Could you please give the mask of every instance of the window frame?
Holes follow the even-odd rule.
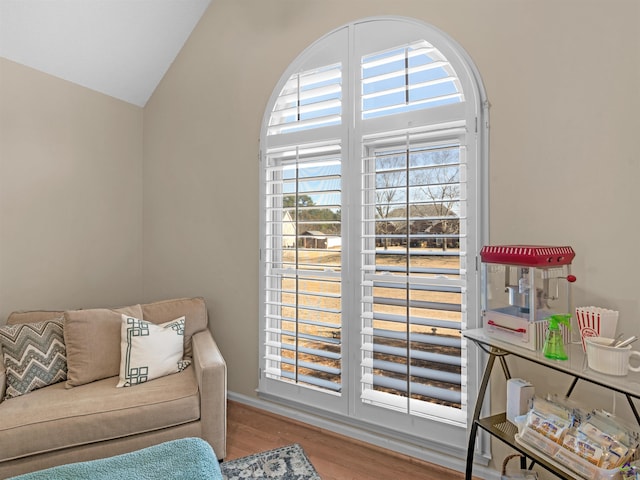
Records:
[[[481,247],[488,238],[488,103],[480,75],[467,53],[455,41],[439,30],[423,22],[402,17],[374,17],[353,22],[331,32],[308,47],[285,71],[273,92],[265,111],[261,133],[260,172],[260,260],[259,275],[261,299],[260,304],[260,371],[258,397],[292,407],[305,409],[312,413],[370,431],[374,431],[413,443],[418,443],[438,451],[445,451],[464,458],[466,427],[472,414],[472,404],[464,412],[466,420],[446,422],[440,419],[431,432],[431,438],[427,439],[418,434],[405,435],[400,432],[414,422],[400,418],[375,426],[370,422],[380,416],[375,407],[354,405],[359,402],[360,380],[352,368],[343,368],[342,379],[346,389],[353,392],[348,400],[336,395],[324,395],[321,408],[317,403],[316,392],[308,392],[298,386],[281,388],[272,382],[265,382],[263,367],[264,344],[265,272],[263,240],[266,234],[265,223],[265,152],[275,144],[266,136],[272,107],[277,99],[281,87],[294,72],[335,63],[338,58],[346,68],[342,86],[351,100],[355,94],[354,71],[360,68],[353,59],[360,58],[358,52],[364,46],[359,44],[354,31],[360,29],[360,38],[377,39],[366,44],[366,51],[370,52],[400,43],[399,38],[406,38],[407,43],[416,39],[413,32],[421,31],[423,37],[438,48],[450,63],[461,71],[457,75],[463,79],[462,89],[475,105],[474,115],[466,117],[467,129],[473,129],[469,134],[475,136],[473,157],[477,164],[472,185],[475,202],[469,214],[475,218],[474,252],[478,255]],[[344,166],[343,178],[345,183],[359,182],[363,143],[360,139],[367,138],[383,131],[405,130],[412,121],[419,121],[423,111],[418,110],[396,117],[369,118],[362,122],[361,106],[358,101],[343,102],[342,119],[356,118],[355,124],[346,128],[342,125],[323,127],[323,138],[332,138],[340,141],[345,158],[355,159]],[[359,298],[360,245],[343,249],[342,288],[345,293]],[[472,401],[479,385],[482,354],[469,348],[463,361],[466,372],[466,390],[462,393]],[[475,323],[471,322],[467,329],[480,324],[480,278],[477,257],[467,259],[475,280],[467,282],[469,288],[468,295],[474,299],[473,311]],[[343,341],[349,346],[361,335],[356,321],[343,325]],[[288,142],[310,142],[315,136],[313,131],[300,131],[289,135]],[[352,237],[359,227],[358,222],[343,218],[342,237]],[[342,311],[346,318],[360,318],[360,301],[354,301]],[[343,204],[352,205],[359,203],[360,188],[351,188],[343,198]],[[445,115],[439,120],[444,123],[456,119],[455,111],[458,107],[443,110]],[[478,454],[488,457],[488,442],[480,440],[477,444]],[[350,51],[333,50],[337,44],[346,40],[352,46]],[[327,59],[316,56],[317,46],[321,44],[327,53]],[[379,35],[380,22],[386,22],[385,35]],[[323,44],[328,38],[332,45]]]

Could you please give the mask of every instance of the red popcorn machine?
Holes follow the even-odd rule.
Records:
[[[481,251],[481,269],[483,290],[482,303],[483,328],[489,336],[533,350],[542,350],[548,323],[546,319],[553,314],[572,314],[570,286],[577,278],[571,274],[571,263],[576,254],[569,246],[560,246],[500,245],[502,246],[484,246]],[[566,344],[570,342],[570,332],[563,326],[563,336]]]

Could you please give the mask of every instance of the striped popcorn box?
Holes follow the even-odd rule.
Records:
[[[599,307],[590,306],[586,307],[576,307],[576,318],[580,331],[583,350],[586,351],[585,339],[589,337],[603,337],[614,338],[617,326],[618,316],[619,312]]]

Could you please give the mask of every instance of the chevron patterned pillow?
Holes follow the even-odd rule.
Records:
[[[66,351],[63,334],[63,318],[41,322],[0,326],[0,343],[3,353],[4,365],[6,369],[6,388],[5,399],[13,398],[27,393],[36,389],[66,380],[67,374]]]

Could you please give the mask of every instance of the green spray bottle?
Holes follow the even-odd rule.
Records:
[[[570,328],[570,324],[571,314],[556,314],[548,317],[548,328],[543,349],[543,353],[546,358],[558,360],[567,360],[568,358],[567,354],[565,353],[562,333],[560,329],[560,324],[563,324]]]

